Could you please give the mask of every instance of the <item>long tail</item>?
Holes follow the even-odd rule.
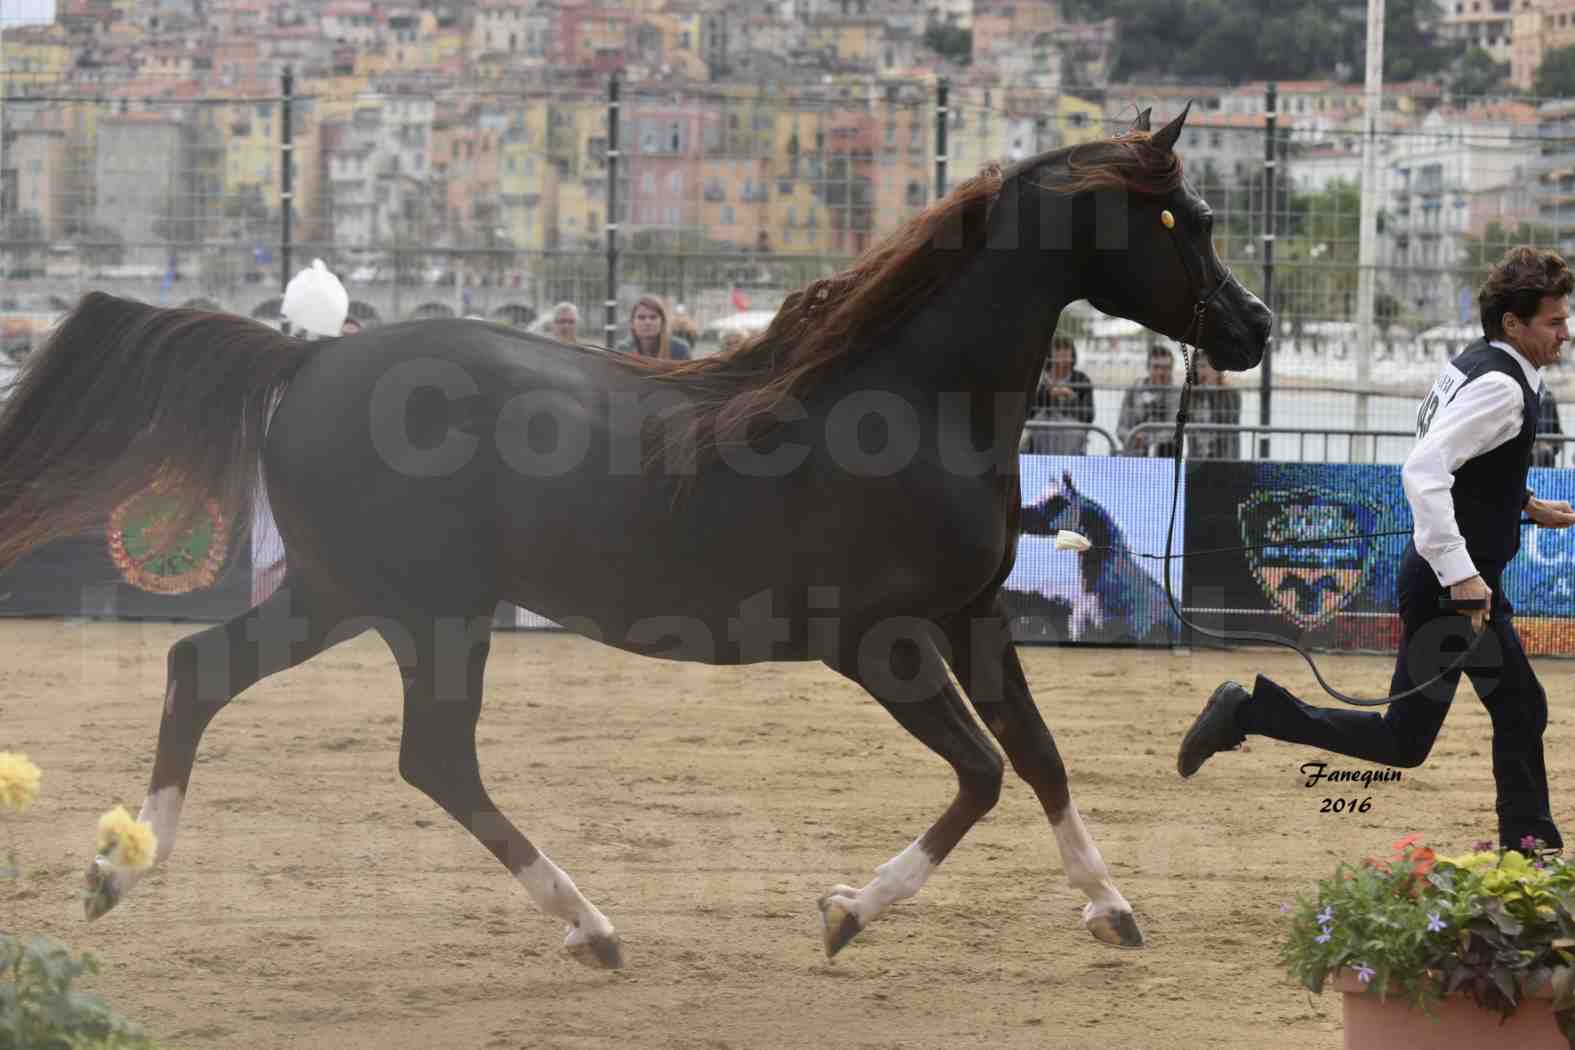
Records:
[[[160,308],[91,291],[66,315],[44,345],[27,358],[0,413],[0,570],[50,540],[99,528],[118,505],[156,483],[173,506],[155,547],[167,550],[202,514],[209,499],[217,502],[231,528],[241,521],[257,479],[260,448],[271,400],[314,347],[244,317],[200,310]]]

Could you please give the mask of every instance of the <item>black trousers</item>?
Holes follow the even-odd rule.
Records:
[[[1493,723],[1492,751],[1500,845],[1517,849],[1528,834],[1558,848],[1564,844],[1551,816],[1542,740],[1548,713],[1546,695],[1531,667],[1512,621],[1512,608],[1501,592],[1502,566],[1478,566],[1493,595],[1487,633],[1464,669]],[[1458,670],[1417,696],[1374,709],[1316,707],[1303,702],[1263,675],[1257,676],[1252,701],[1239,709],[1240,728],[1249,733],[1307,745],[1354,758],[1390,766],[1416,767],[1426,759],[1451,705],[1461,675]],[[1429,680],[1457,659],[1473,637],[1468,619],[1439,609],[1439,598],[1447,592],[1410,543],[1403,554],[1398,581],[1402,634],[1390,688],[1391,696]]]

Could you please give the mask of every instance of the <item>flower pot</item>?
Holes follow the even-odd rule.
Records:
[[[1468,996],[1455,994],[1433,1004],[1431,1016],[1392,996],[1384,1002],[1369,992],[1351,972],[1342,972],[1325,986],[1343,994],[1344,1047],[1348,1050],[1407,1050],[1414,1047],[1429,1050],[1476,1050],[1497,1045],[1512,1046],[1517,1050],[1569,1050],[1569,1043],[1560,1032],[1553,1015],[1551,986],[1545,983],[1524,995],[1514,1013],[1502,1023],[1498,1012],[1481,1008]]]

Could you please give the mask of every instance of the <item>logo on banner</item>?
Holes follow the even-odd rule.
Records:
[[[205,514],[163,554],[154,553],[157,527],[170,519],[176,509],[174,500],[153,486],[116,507],[111,515],[106,535],[110,558],[127,583],[149,592],[160,594],[179,594],[208,587],[215,582],[226,560],[228,540],[225,518],[214,501],[208,500]]]
[[[1382,513],[1376,504],[1357,498],[1307,488],[1259,491],[1239,506],[1238,517],[1244,544],[1256,548],[1245,552],[1248,565],[1271,603],[1304,630],[1326,625],[1365,588],[1379,552],[1375,538],[1359,535],[1375,531]]]

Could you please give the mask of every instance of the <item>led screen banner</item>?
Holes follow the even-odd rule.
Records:
[[[1140,555],[1163,554],[1173,491],[1173,463],[1147,458],[1026,455],[1020,459],[1020,485],[1023,501],[1016,563],[1002,590],[1015,637],[1022,642],[1171,645],[1182,641],[1183,629],[1167,604],[1160,560]],[[1057,550],[1053,537],[1062,529],[1079,532],[1095,545],[1088,551]],[[1180,552],[1190,484],[1183,481],[1176,513],[1174,547]],[[1181,563],[1172,561],[1171,585],[1179,604],[1184,597]]]
[[[1206,627],[1273,633],[1319,649],[1392,653],[1398,642],[1395,573],[1412,525],[1397,466],[1196,461],[1186,463],[1176,515],[1175,551],[1198,552],[1172,563],[1171,584],[1189,619]],[[1025,455],[1020,458],[1021,519],[1016,563],[1002,590],[1018,642],[1165,646],[1205,642],[1182,628],[1166,603],[1160,559],[1172,507],[1172,462],[1147,458]],[[0,574],[0,615],[215,621],[236,616],[271,593],[284,575],[283,549],[267,520],[254,521],[251,538],[229,550],[221,529],[201,525],[165,558],[150,557],[146,528],[158,507],[133,502],[103,531],[51,543]],[[1526,649],[1533,654],[1575,654],[1575,530],[1524,528],[1521,551],[1504,577]],[[1575,470],[1534,469],[1529,484],[1542,498],[1575,502]],[[556,628],[552,621],[505,604],[495,620],[501,628]],[[1053,537],[1062,529],[1080,532],[1095,545],[1088,551],[1057,550]],[[1352,536],[1387,531],[1402,533],[1388,537]]]
[[[1187,550],[1248,546],[1260,549],[1188,558],[1184,572],[1187,616],[1202,626],[1267,632],[1318,648],[1392,652],[1398,643],[1396,572],[1413,523],[1397,465],[1202,462],[1188,465]],[[1533,654],[1575,654],[1575,593],[1569,573],[1575,568],[1575,531],[1522,528],[1522,550],[1505,573],[1503,584],[1525,646]],[[1542,499],[1575,500],[1575,471],[1539,468],[1532,471],[1528,484]],[[1374,538],[1332,538],[1397,530],[1402,535]]]

